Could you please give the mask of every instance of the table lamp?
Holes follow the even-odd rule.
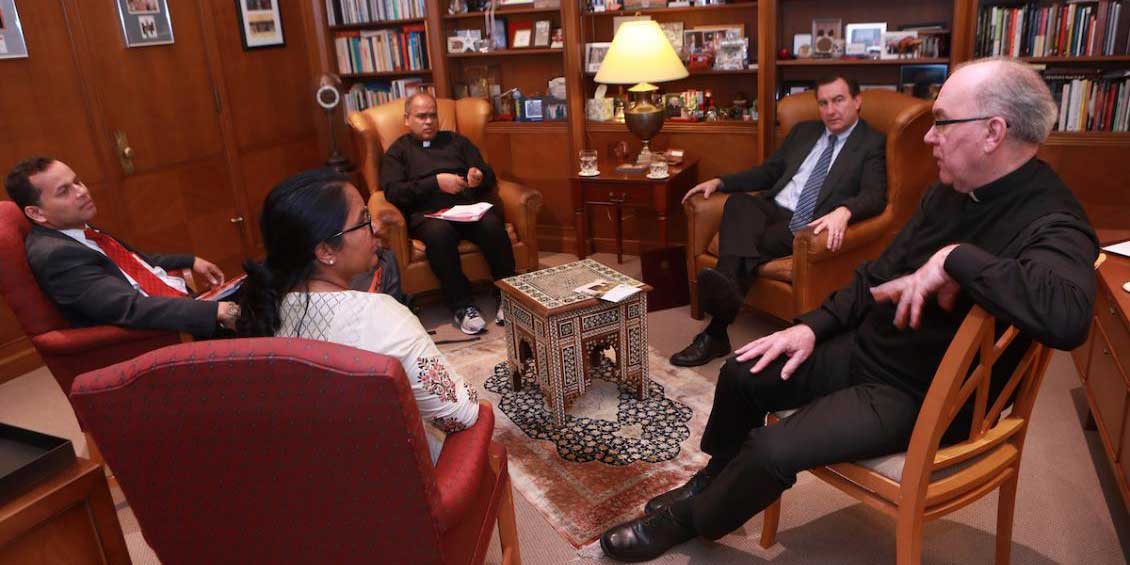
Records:
[[[647,163],[651,161],[650,140],[661,130],[665,116],[665,108],[654,104],[650,96],[659,89],[653,83],[682,79],[690,75],[656,20],[625,22],[619,27],[595,77],[595,82],[611,84],[634,84],[629,90],[631,97],[629,107],[624,111],[627,128],[642,141],[643,147],[636,163]]]

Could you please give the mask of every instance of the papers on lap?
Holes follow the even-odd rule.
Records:
[[[639,288],[630,285],[614,283],[603,279],[597,279],[597,280],[582,286],[574,289],[574,292],[591,296],[610,302],[620,302],[641,290]]]
[[[204,300],[217,301],[225,299],[235,293],[241,286],[247,274],[243,274],[239,276],[228,280],[218,286],[214,287],[203,293],[199,294],[196,298],[198,300]]]
[[[1130,240],[1119,243],[1102,247],[1103,250],[1123,256],[1130,257]]]
[[[460,205],[430,213],[424,215],[427,217],[457,222],[474,222],[479,220],[493,205],[485,201],[471,205]]]

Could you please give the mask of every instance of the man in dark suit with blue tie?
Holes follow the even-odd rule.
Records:
[[[861,102],[859,86],[855,80],[835,75],[818,80],[816,94],[821,120],[802,122],[793,127],[779,149],[761,165],[700,183],[685,194],[684,202],[697,192],[708,198],[715,192],[728,193],[719,232],[719,259],[716,266],[698,272],[699,295],[703,310],[712,315],[711,323],[684,349],[672,356],[671,363],[680,366],[699,366],[731,352],[726,328],[732,323],[759,268],[768,261],[791,254],[795,232],[810,227],[818,234],[827,230],[829,250],[839,249],[847,225],[879,214],[887,204],[885,137],[859,117]]]

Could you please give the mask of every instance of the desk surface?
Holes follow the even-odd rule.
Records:
[[[623,183],[639,184],[643,183],[660,184],[670,182],[684,172],[692,169],[698,164],[698,158],[693,156],[686,156],[682,162],[677,165],[669,166],[669,176],[663,179],[651,179],[646,176],[646,171],[637,173],[631,172],[618,172],[615,167],[621,163],[613,160],[600,160],[598,164],[599,176],[581,176],[578,171],[574,171],[570,178],[575,181],[588,182]]]

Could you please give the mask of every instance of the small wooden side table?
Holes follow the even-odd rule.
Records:
[[[533,379],[543,392],[554,426],[563,424],[568,403],[583,394],[590,387],[592,374],[609,362],[605,352],[609,349],[615,351],[610,373],[615,381],[630,386],[641,400],[646,399],[649,386],[647,323],[647,294],[651,287],[590,259],[575,262],[503,279],[496,283],[502,294],[508,359],[514,390],[521,390],[523,374]],[[617,304],[573,292],[575,288],[591,283],[598,279],[638,287],[642,290]]]
[[[661,247],[667,247],[669,242],[668,213],[679,209],[682,196],[698,182],[697,158],[688,156],[680,165],[670,167],[670,175],[665,179],[648,179],[645,172],[635,173],[616,172],[616,162],[604,161],[599,162],[599,176],[585,177],[575,172],[571,177],[575,209],[575,224],[578,258],[587,257],[589,245],[589,224],[586,211],[587,206],[611,206],[614,210],[618,262],[622,262],[623,247],[622,212],[624,207],[653,210],[657,213],[658,237]]]
[[[65,564],[92,563],[127,564],[131,561],[102,466],[80,457],[68,468],[34,486],[27,492],[0,505],[0,564],[52,563]]]

